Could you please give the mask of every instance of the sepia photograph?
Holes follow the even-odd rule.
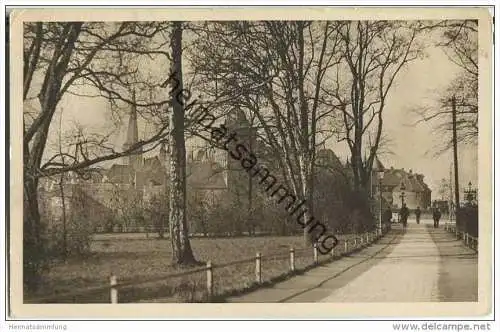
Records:
[[[310,311],[322,302],[322,317],[335,317],[337,308],[381,311],[380,305],[418,316],[408,305],[418,305],[423,312],[448,315],[459,306],[470,315],[487,314],[491,309],[493,267],[491,262],[492,230],[491,123],[492,17],[486,9],[435,9],[415,14],[416,9],[386,10],[384,17],[375,7],[339,16],[336,9],[275,8],[271,10],[248,9],[176,10],[31,9],[10,12],[10,133],[12,142],[10,223],[10,301],[19,313],[26,309],[48,308],[60,316],[77,304],[119,311],[122,304],[156,304],[159,309],[174,304],[185,304],[183,311],[202,303],[223,306],[226,316],[234,304],[307,304]],[[255,305],[252,313],[271,314]]]

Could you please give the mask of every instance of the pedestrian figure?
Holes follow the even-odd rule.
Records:
[[[383,220],[386,225],[386,229],[390,230],[389,229],[391,228],[392,212],[391,208],[389,207],[384,211]]]
[[[434,224],[434,228],[439,228],[439,221],[441,217],[441,213],[438,207],[435,205],[433,209],[433,216]]]
[[[416,218],[416,223],[419,224],[420,222],[421,211],[419,206],[417,206],[417,208],[415,212]]]
[[[403,225],[403,227],[406,231],[407,224],[407,220],[409,215],[409,211],[404,202],[400,211],[401,221]]]

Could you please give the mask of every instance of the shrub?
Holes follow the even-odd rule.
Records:
[[[65,233],[60,219],[47,225],[45,232],[46,245],[47,255],[52,258],[60,258],[85,255],[89,253],[90,249],[90,240],[92,233],[92,229],[86,220],[81,219],[77,220],[67,220],[66,231]]]
[[[314,189],[314,215],[316,219],[320,220],[330,229],[329,232],[348,233],[363,232],[372,229],[376,225],[370,208],[370,201],[366,193],[356,191],[352,188],[347,180],[340,172],[334,173],[323,170],[319,170],[316,175]]]
[[[145,204],[144,215],[145,219],[146,220],[142,222],[145,224],[153,225],[154,231],[157,232],[160,238],[163,238],[166,230],[169,226],[169,204],[168,195],[162,192],[151,196]]]
[[[43,226],[42,235],[45,249],[48,260],[68,257],[86,255],[89,251],[91,234],[93,233],[94,227],[91,217],[92,210],[88,205],[83,193],[77,190],[68,189],[64,194],[64,206],[62,203],[60,192],[56,192],[45,204],[48,204],[48,208],[46,208],[41,220]]]
[[[470,205],[459,208],[457,212],[457,226],[460,231],[464,231],[475,237],[479,236],[478,235],[478,207],[473,205]]]

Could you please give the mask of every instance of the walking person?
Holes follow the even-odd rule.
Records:
[[[416,223],[419,224],[420,222],[421,211],[419,206],[417,206],[417,209],[415,211],[416,219]]]
[[[403,225],[403,229],[406,230],[407,226],[407,222],[409,214],[409,211],[405,203],[403,203],[403,204],[400,211],[401,221]]]
[[[433,216],[434,224],[434,228],[439,228],[439,221],[441,217],[441,213],[436,204],[433,209]]]
[[[385,226],[385,231],[387,231],[391,229],[392,209],[389,207],[388,206],[384,213],[383,218],[383,219]]]

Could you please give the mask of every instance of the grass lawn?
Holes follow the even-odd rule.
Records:
[[[119,289],[119,302],[200,302],[206,300],[206,272],[200,272],[185,276],[147,283],[142,283],[145,279],[154,278],[173,273],[198,269],[198,267],[182,268],[175,267],[170,264],[171,254],[170,241],[166,239],[122,238],[114,236],[107,239],[102,239],[91,242],[91,253],[88,257],[69,260],[63,263],[54,263],[45,275],[39,293],[26,295],[26,300],[81,290],[88,287],[105,286],[109,285],[109,277],[112,273],[117,276],[119,282],[133,282],[135,286],[129,286]],[[277,277],[282,276],[289,271],[289,248],[296,248],[295,261],[296,269],[303,269],[313,263],[313,248],[304,248],[302,236],[281,237],[269,236],[261,237],[215,238],[192,238],[191,243],[196,259],[204,263],[210,259],[215,267],[213,273],[214,295],[219,296],[229,292],[255,286],[255,256],[258,251],[262,254],[262,282],[268,282]],[[55,301],[53,302],[109,303],[109,291],[105,290]],[[216,268],[220,265],[250,258],[251,261],[225,267]],[[343,242],[336,248],[340,253],[343,249]],[[319,260],[328,259],[326,255]]]

